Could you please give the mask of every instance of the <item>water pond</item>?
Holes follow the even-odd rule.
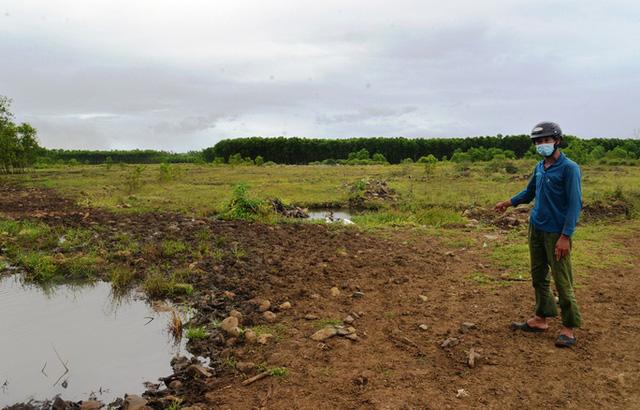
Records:
[[[22,283],[19,274],[0,276],[0,408],[17,402],[50,399],[59,393],[64,400],[85,400],[92,396],[106,403],[126,393],[141,394],[145,389],[144,382],[157,382],[158,378],[172,373],[169,363],[172,356],[184,352],[184,342],[174,342],[168,331],[170,316],[167,308],[152,307],[137,295],[114,297],[109,283],[99,282],[89,285],[61,285],[48,288]]]

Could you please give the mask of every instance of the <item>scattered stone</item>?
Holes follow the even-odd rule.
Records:
[[[220,393],[217,391],[212,391],[205,393],[205,395],[204,396],[206,400],[210,402],[215,403],[219,402],[220,398]]]
[[[419,298],[422,302],[426,302],[428,301],[428,297],[424,295],[421,294],[418,296]]]
[[[80,406],[80,410],[97,410],[104,406],[103,405],[101,401],[91,399],[89,400],[83,400]]]
[[[242,313],[237,310],[234,309],[229,312],[229,316],[237,318],[239,323],[242,323],[243,317]]]
[[[467,363],[470,368],[474,368],[477,362],[482,356],[473,348],[471,348],[469,352],[468,357]]]
[[[337,297],[339,296],[341,292],[340,291],[337,287],[332,287],[330,290],[330,295],[333,297]]]
[[[464,398],[469,396],[469,393],[464,389],[458,389],[457,392],[456,397],[459,398]]]
[[[484,238],[488,240],[493,241],[498,239],[498,236],[496,235],[490,235],[486,234],[488,235],[484,235]]]
[[[265,312],[269,310],[271,306],[271,305],[270,301],[265,299],[266,300],[261,300],[258,305],[258,308],[259,312]]]
[[[311,339],[317,341],[323,341],[332,337],[338,334],[338,331],[335,326],[328,326],[318,331],[311,336]]]
[[[443,348],[452,347],[458,344],[459,344],[459,339],[454,337],[449,337],[442,342],[440,346]]]
[[[178,390],[182,388],[183,387],[183,383],[179,380],[174,380],[169,383],[168,387],[173,390]]]
[[[252,370],[257,366],[252,362],[237,362],[236,365],[236,369],[244,373],[250,372]]]
[[[225,342],[225,346],[230,347],[234,346],[238,343],[237,342],[238,339],[234,337],[230,337],[232,338],[228,338]]]
[[[271,334],[261,334],[261,335],[257,337],[257,343],[264,345],[266,345],[273,337],[273,335]]]
[[[365,296],[364,292],[358,291],[354,292],[353,291],[352,298],[361,298]]]
[[[201,365],[195,364],[188,366],[186,373],[195,378],[209,378],[213,377],[213,375],[208,369]]]
[[[477,329],[477,325],[475,323],[471,322],[463,322],[460,326],[460,331],[463,333],[465,333],[471,330],[476,329]]]
[[[313,314],[308,314],[303,317],[307,320],[317,320],[318,318],[318,316]]]
[[[203,410],[203,408],[201,406],[197,405],[192,405],[194,406],[182,407],[181,410]]]
[[[236,338],[240,335],[241,331],[240,331],[238,318],[233,316],[229,316],[220,323],[220,328],[224,331],[231,336]]]
[[[357,334],[353,333],[351,334],[345,335],[344,337],[351,340],[356,341],[360,340],[360,339]]]
[[[362,312],[351,312],[351,314],[350,315],[354,317],[355,319],[359,319],[365,314]]]
[[[420,330],[427,331],[429,329],[427,325],[425,324],[421,324],[418,326]]]
[[[279,305],[279,309],[282,310],[288,310],[292,308],[292,304],[291,303],[287,301]]]
[[[312,299],[316,299],[316,300],[321,298],[321,296],[319,294],[315,293],[311,294],[310,297]]]
[[[249,329],[244,332],[244,338],[247,343],[255,343],[257,340],[257,336],[254,331]]]
[[[274,313],[270,311],[265,311],[263,314],[264,319],[268,322],[271,323],[275,322],[277,318],[275,313]]]
[[[354,323],[355,320],[350,314],[343,319],[343,323],[350,325],[350,324]]]
[[[123,407],[123,410],[147,410],[151,409],[147,404],[147,400],[137,395],[126,395]]]
[[[445,253],[446,256],[453,257],[455,256],[455,253],[453,251],[449,251]]]

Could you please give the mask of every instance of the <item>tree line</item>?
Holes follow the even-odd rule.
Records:
[[[13,120],[13,115],[10,110],[11,99],[0,95],[0,173],[6,174],[16,172],[20,172],[35,162],[37,156],[41,149],[38,144],[35,129],[27,123],[16,124]]]

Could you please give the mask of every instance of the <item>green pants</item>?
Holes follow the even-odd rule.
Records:
[[[531,271],[533,286],[535,290],[536,306],[535,315],[542,317],[557,317],[557,307],[553,296],[550,290],[550,282],[549,267],[553,276],[558,295],[563,326],[572,328],[581,327],[581,317],[574,293],[570,254],[557,261],[555,257],[555,247],[560,235],[559,233],[549,233],[538,230],[530,223],[529,228],[529,244],[531,264]]]

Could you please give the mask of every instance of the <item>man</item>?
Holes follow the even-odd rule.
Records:
[[[536,125],[532,131],[531,138],[538,152],[544,159],[537,164],[533,174],[525,190],[506,201],[500,202],[495,206],[496,211],[503,212],[509,207],[531,202],[535,197],[535,204],[531,212],[528,237],[531,262],[531,272],[536,301],[535,312],[533,317],[522,323],[512,323],[511,329],[530,332],[543,332],[549,328],[549,318],[557,316],[557,308],[555,299],[549,289],[550,282],[549,267],[553,277],[558,295],[562,321],[562,328],[554,345],[561,347],[570,347],[576,344],[574,329],[581,326],[581,318],[574,292],[570,258],[571,246],[571,238],[574,232],[582,206],[581,183],[581,174],[579,166],[560,152],[559,146],[562,141],[562,131],[557,124],[550,122],[543,122]]]

